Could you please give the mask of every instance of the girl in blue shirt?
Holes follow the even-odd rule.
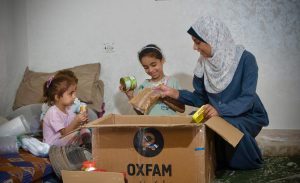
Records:
[[[156,87],[161,84],[163,84],[172,88],[180,89],[180,85],[176,78],[170,76],[166,76],[164,73],[163,66],[165,62],[165,59],[160,48],[154,44],[149,44],[144,47],[138,52],[138,58],[141,64],[145,71],[151,78],[145,80],[138,88],[137,92],[139,92],[145,88],[152,88]],[[157,115],[161,116],[168,115],[176,115],[176,108],[171,108],[173,107],[168,105],[163,101],[158,99],[158,102],[153,105],[150,109],[147,115]],[[120,90],[126,94],[129,100],[134,97],[134,90],[125,91],[120,85]],[[177,107],[182,109],[184,112],[184,105],[180,104],[177,104]],[[137,114],[141,114],[140,112],[136,110]],[[170,101],[170,103],[174,104],[176,106],[174,102]]]
[[[235,169],[254,169],[262,167],[262,156],[255,140],[255,138],[263,127],[268,125],[269,121],[267,113],[256,91],[258,75],[258,68],[255,57],[241,45],[236,45],[231,36],[229,29],[218,19],[211,17],[201,17],[192,25],[188,32],[191,36],[194,43],[193,49],[199,52],[200,56],[194,71],[193,85],[195,90],[192,92],[185,90],[178,90],[165,86],[160,87],[164,96],[168,96],[178,100],[183,104],[199,107],[204,105],[205,110],[204,115],[206,119],[216,116],[220,116],[245,134],[239,144],[234,148],[217,135],[216,138],[216,144],[217,162],[218,168],[222,168],[227,167]]]

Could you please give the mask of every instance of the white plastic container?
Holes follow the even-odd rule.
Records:
[[[0,127],[0,136],[16,136],[28,133],[30,132],[30,127],[28,123],[23,115],[21,115],[11,120],[1,124]]]
[[[18,153],[19,151],[19,147],[17,141],[17,137],[15,136],[7,136],[3,137],[0,137],[0,154],[14,153]]]

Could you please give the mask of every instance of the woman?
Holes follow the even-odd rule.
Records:
[[[193,85],[195,90],[192,92],[184,90],[178,90],[165,86],[160,86],[163,96],[168,96],[178,100],[184,104],[198,107],[205,105],[205,110],[204,115],[206,119],[216,116],[220,116],[234,126],[244,133],[244,136],[235,149],[218,136],[216,136],[216,142],[217,162],[218,168],[224,168],[224,166],[235,169],[254,169],[262,167],[262,156],[255,140],[255,138],[263,126],[267,126],[269,122],[267,113],[261,101],[256,92],[256,88],[258,76],[258,69],[255,57],[242,46],[234,43],[229,30],[222,22],[215,18],[211,17],[200,17],[188,31],[194,42],[193,49],[201,53],[194,71]]]

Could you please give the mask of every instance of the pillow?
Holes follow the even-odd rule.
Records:
[[[25,105],[37,103],[41,103],[43,96],[43,85],[46,80],[51,76],[55,74],[55,72],[50,73],[36,72],[29,70],[27,66],[23,78],[21,82],[17,91],[13,107],[13,110]],[[74,67],[70,68],[66,68],[74,72],[78,79],[77,93],[77,97],[82,101],[88,103],[92,103],[93,99],[92,92],[94,87],[93,86],[98,80],[100,73],[100,63],[94,63],[92,64],[87,64]]]
[[[7,122],[8,120],[5,118],[1,116],[0,117],[0,125],[3,123]]]
[[[102,109],[103,100],[104,92],[104,84],[102,80],[99,80],[95,82],[92,89],[92,96],[93,102],[89,104],[88,103],[88,107],[98,112],[98,113],[102,113],[103,112]]]
[[[36,133],[40,131],[40,125],[41,127],[40,120],[41,108],[42,104],[32,104],[24,106],[23,106],[14,111],[10,112],[6,117],[9,121],[10,120],[21,115],[23,115],[28,123],[30,127],[30,131],[33,133]]]

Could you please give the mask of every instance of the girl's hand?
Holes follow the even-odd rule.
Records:
[[[66,127],[61,130],[60,131],[61,135],[63,136],[79,127],[84,124],[87,123],[88,119],[88,115],[87,112],[84,112],[77,114],[71,123],[72,124],[70,124]]]
[[[120,91],[123,92],[125,91],[122,85],[120,85],[119,88]]]
[[[179,94],[178,90],[175,89],[167,86],[165,85],[160,85],[156,87],[155,86],[154,90],[159,90],[161,92],[162,98],[166,97],[166,96],[170,97],[174,99],[178,99],[179,95]]]
[[[121,84],[119,87],[119,89],[120,91],[124,93],[125,93],[128,98],[128,99],[132,99],[134,95],[134,90],[131,90],[125,91],[123,87],[122,86]]]
[[[75,120],[78,124],[82,124],[81,125],[86,123],[88,120],[88,116],[87,112],[82,112],[84,113],[78,113],[80,114],[76,115]]]
[[[205,108],[204,113],[204,118],[207,119],[208,119],[214,116],[219,116],[219,114],[217,110],[211,105],[210,104],[206,104],[205,106],[204,104],[204,110]]]

